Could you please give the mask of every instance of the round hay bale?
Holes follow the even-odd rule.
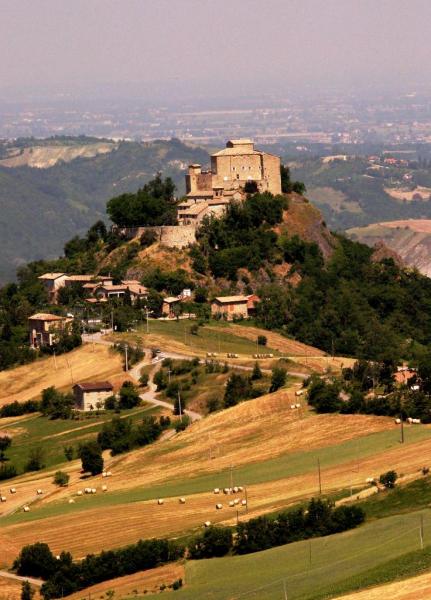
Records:
[[[158,505],[162,505],[164,504],[164,500],[162,499],[158,499],[157,503]]]
[[[228,493],[229,495],[229,488],[224,488],[223,491],[223,493],[227,495]]]
[[[1,496],[0,498],[0,502],[2,502],[2,503],[7,501],[6,497],[5,496]]]
[[[105,478],[107,477],[107,472],[105,471],[102,472],[102,477]]]
[[[244,498],[241,502],[242,507],[243,506],[246,506],[247,504],[247,502]]]
[[[221,503],[217,503],[216,505],[216,509],[218,510],[222,509],[223,505]]]
[[[80,489],[77,493],[78,496],[82,496],[83,493]]]
[[[244,488],[242,487],[244,486],[238,486],[239,493],[240,492],[242,492]]]
[[[239,503],[239,498],[238,500],[237,498],[233,501],[234,505],[238,505]]]
[[[42,495],[43,493],[42,489],[37,489],[37,495]]]
[[[11,489],[10,487],[10,492],[11,494],[15,494],[16,492],[16,488],[12,487]]]
[[[234,488],[233,486],[233,491],[234,493],[238,493],[239,489],[236,485]]]
[[[91,493],[94,494],[97,492],[96,488],[91,488]]]
[[[27,506],[24,506],[23,509],[24,512],[29,512],[30,510],[31,509]]]
[[[179,499],[179,503],[181,504],[185,504],[186,503],[186,499],[182,497],[182,498]]]
[[[229,507],[234,507],[235,505],[234,501],[232,500],[233,501],[229,501]]]
[[[108,490],[107,486],[105,485],[102,486],[102,491],[105,492]]]
[[[110,471],[108,471],[106,476],[109,477],[113,476],[112,475],[112,472]]]
[[[210,527],[211,525],[211,521],[205,521],[204,524],[205,527]]]
[[[218,494],[220,493],[220,489],[218,488],[214,488],[214,494]]]
[[[75,500],[72,498],[71,497],[68,501],[69,504],[75,503]]]

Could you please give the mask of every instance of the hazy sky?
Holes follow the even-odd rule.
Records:
[[[238,90],[253,87],[260,90],[308,85],[317,88],[330,84],[362,85],[380,83],[396,85],[431,81],[431,0],[0,0],[0,93],[11,87],[42,88],[60,88],[65,85],[90,88],[96,84],[112,84],[119,87],[126,82],[135,82],[147,88],[154,82],[168,83],[172,93],[185,87],[195,92],[234,86]]]

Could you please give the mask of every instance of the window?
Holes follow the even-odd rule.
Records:
[[[236,176],[236,179],[240,179],[238,178],[240,177],[238,173]]]
[[[236,168],[234,165],[232,168],[232,171],[235,171],[236,169]]]

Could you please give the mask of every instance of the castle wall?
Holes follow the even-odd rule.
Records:
[[[160,243],[169,247],[183,248],[196,242],[196,225],[182,225],[180,226],[169,226],[147,227],[128,227],[120,228],[117,230],[119,234],[130,240],[134,238],[142,236],[144,232],[149,230],[155,232]]]

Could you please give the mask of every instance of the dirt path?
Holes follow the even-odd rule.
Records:
[[[39,579],[28,577],[19,576],[15,574],[8,571],[4,571],[0,570],[0,577],[18,581],[22,582],[23,581],[27,581],[31,584],[39,587],[40,586],[44,583],[44,581]]]

